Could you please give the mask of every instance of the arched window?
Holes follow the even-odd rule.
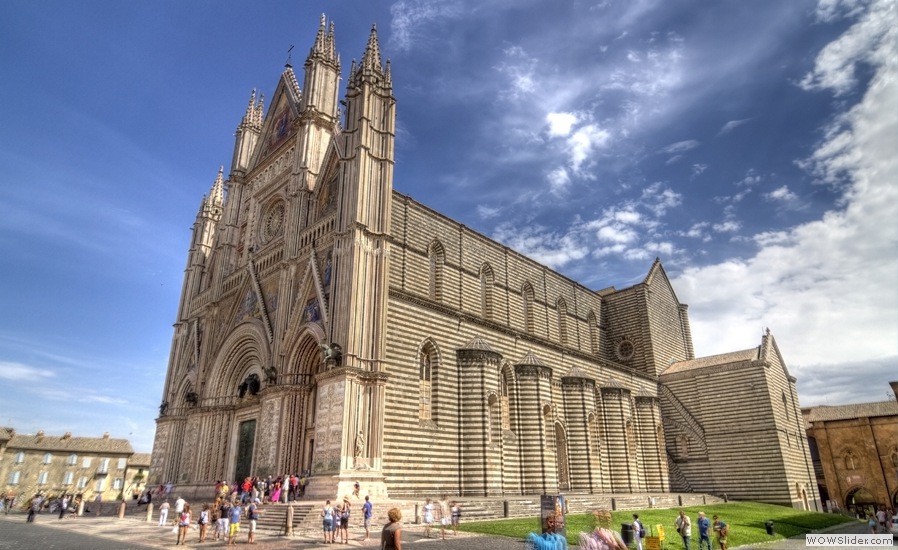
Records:
[[[481,269],[480,276],[481,306],[482,316],[486,319],[493,319],[493,297],[494,275],[490,264],[484,264]]]
[[[429,265],[429,297],[438,302],[442,301],[443,287],[443,269],[445,262],[445,255],[443,247],[440,242],[435,240],[428,249]]]
[[[594,355],[598,355],[599,351],[599,338],[597,318],[594,312],[590,311],[587,316],[587,323],[589,331],[590,345],[590,352]]]
[[[533,288],[529,282],[525,282],[522,288],[523,314],[524,324],[524,328],[527,333],[533,334],[534,330],[534,293]]]
[[[499,394],[500,402],[501,426],[503,430],[511,430],[509,396],[509,388],[513,380],[510,369],[506,368],[499,374]]]
[[[421,348],[419,355],[419,419],[428,421],[432,419],[432,391],[433,369],[435,361],[435,352],[431,345],[427,344]]]
[[[567,306],[565,301],[563,298],[559,298],[556,303],[559,338],[559,343],[563,345],[568,345],[567,313]]]
[[[784,410],[785,415],[787,420],[789,419],[789,412],[788,401],[785,393],[783,390],[782,395],[782,399]]]
[[[676,446],[679,457],[684,458],[688,458],[689,454],[689,449],[688,438],[685,434],[680,434],[676,436]]]

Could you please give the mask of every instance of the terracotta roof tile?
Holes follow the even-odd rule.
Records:
[[[104,452],[118,454],[133,454],[133,448],[127,439],[77,437],[52,435],[41,435],[15,434],[7,444],[7,449],[38,450],[64,452],[88,452],[97,453]]]

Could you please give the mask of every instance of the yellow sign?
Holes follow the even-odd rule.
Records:
[[[661,538],[656,536],[647,536],[643,541],[643,548],[646,550],[661,550],[662,548]]]
[[[665,536],[664,527],[662,524],[658,524],[654,526],[657,533],[657,538],[659,542],[665,540]],[[647,537],[646,540],[650,538],[656,538],[654,537]]]

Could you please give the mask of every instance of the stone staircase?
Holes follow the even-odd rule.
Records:
[[[707,454],[708,450],[704,430],[699,421],[692,415],[688,409],[674,394],[668,387],[662,384],[661,389],[662,396],[670,403],[678,414],[681,420],[679,426],[687,430],[700,447],[703,454]]]

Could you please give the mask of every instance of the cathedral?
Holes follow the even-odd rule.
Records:
[[[465,496],[701,492],[817,510],[819,502],[794,381],[769,330],[756,348],[703,358],[694,356],[687,306],[680,303],[660,261],[648,266],[644,280],[627,288],[590,289],[392,189],[396,106],[389,60],[383,64],[375,28],[358,63],[353,60],[341,100],[341,67],[333,27],[323,18],[303,68],[302,85],[288,63],[267,108],[254,91],[237,129],[230,172],[221,171],[202,201],[194,223],[159,414],[149,481],[176,484],[182,494],[207,490],[218,480],[308,472],[307,498],[335,498],[359,482],[372,497],[397,499],[446,494]]]

